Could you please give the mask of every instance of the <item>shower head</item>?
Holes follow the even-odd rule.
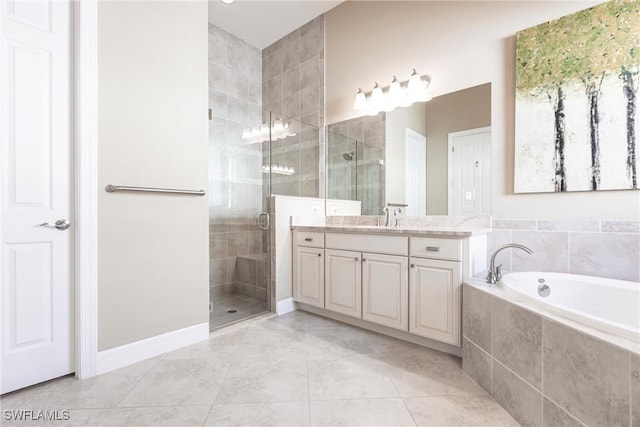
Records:
[[[350,153],[345,153],[343,154],[343,158],[347,161],[352,161],[355,154],[354,152]]]

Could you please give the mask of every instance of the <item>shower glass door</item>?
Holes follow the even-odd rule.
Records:
[[[210,123],[209,144],[209,217],[210,265],[210,329],[216,329],[270,311],[269,235],[266,218],[260,216],[266,209],[270,180],[263,175],[263,160],[265,147],[268,153],[268,136],[265,140],[247,139],[247,131],[260,124],[261,115],[240,119],[228,117],[224,118],[216,117],[214,109]]]

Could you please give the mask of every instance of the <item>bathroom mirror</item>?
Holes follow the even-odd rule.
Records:
[[[491,207],[491,84],[487,83],[433,98],[429,101],[373,116],[366,116],[328,125],[326,138],[327,198],[362,201],[362,215],[381,215],[385,203],[403,203],[408,205],[405,214],[413,216],[428,215],[489,215]]]

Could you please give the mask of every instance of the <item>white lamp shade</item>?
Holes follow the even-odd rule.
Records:
[[[412,100],[416,100],[421,95],[424,88],[424,85],[420,77],[415,70],[412,74],[409,79],[408,86],[408,95]]]
[[[368,104],[365,93],[360,89],[359,89],[356,95],[354,103],[354,109],[359,110],[357,111],[365,110],[368,108]]]
[[[394,75],[393,80],[390,85],[388,94],[390,102],[396,104],[396,105],[400,103],[404,97],[404,93],[400,83]]]
[[[382,109],[384,106],[385,102],[385,98],[382,90],[377,83],[376,83],[372,91],[371,96],[371,103],[374,108],[378,109]]]

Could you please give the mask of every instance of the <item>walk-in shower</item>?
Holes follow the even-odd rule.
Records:
[[[209,201],[210,223],[210,328],[215,329],[261,313],[271,311],[272,282],[270,256],[271,246],[271,220],[268,205],[269,196],[273,195],[318,197],[318,167],[320,144],[318,128],[276,113],[265,113],[262,119],[237,123],[229,115],[226,120],[215,120],[214,112],[209,152],[210,180]],[[224,131],[215,127],[224,125]]]

